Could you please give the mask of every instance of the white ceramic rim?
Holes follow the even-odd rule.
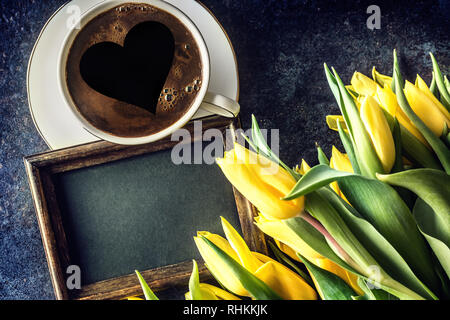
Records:
[[[190,18],[186,16],[183,12],[174,6],[166,2],[159,0],[148,0],[145,2],[138,0],[129,0],[123,1],[118,0],[114,1],[102,2],[86,11],[80,19],[80,24],[81,28],[97,15],[108,10],[125,3],[143,3],[152,5],[173,15],[181,21],[192,34],[199,48],[203,69],[203,84],[198,92],[195,100],[188,111],[178,120],[170,126],[163,130],[151,135],[139,137],[123,137],[112,135],[97,128],[88,122],[74,106],[74,103],[69,93],[65,79],[66,65],[69,50],[73,41],[81,29],[72,29],[63,42],[57,65],[57,72],[59,92],[71,111],[87,131],[98,138],[118,144],[129,145],[145,144],[159,140],[171,134],[186,124],[194,115],[200,107],[208,88],[210,76],[210,61],[208,49],[204,39],[197,27]]]

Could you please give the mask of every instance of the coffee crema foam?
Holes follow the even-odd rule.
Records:
[[[66,79],[68,90],[78,112],[91,124],[98,129],[110,134],[121,137],[139,137],[151,135],[161,131],[170,126],[178,120],[189,110],[197,95],[202,85],[203,69],[200,51],[191,33],[179,19],[165,11],[147,4],[127,3],[108,10],[96,16],[83,27],[76,36],[69,51],[66,67]],[[80,67],[84,54],[93,46],[103,43],[113,43],[123,47],[127,35],[134,27],[150,21],[161,23],[169,29],[173,37],[174,43],[172,64],[159,94],[155,101],[156,105],[154,113],[145,108],[103,94],[90,87],[81,74]]]

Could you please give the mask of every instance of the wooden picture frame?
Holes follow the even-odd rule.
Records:
[[[77,290],[68,290],[66,286],[66,269],[71,263],[71,255],[62,221],[58,200],[52,180],[52,175],[128,158],[171,148],[178,142],[172,142],[169,137],[149,144],[131,146],[117,145],[104,141],[100,141],[87,144],[25,157],[24,161],[31,189],[44,248],[56,298],[60,300],[71,299],[83,300],[88,299],[121,299],[131,296],[143,294],[135,274],[126,275],[86,285]],[[151,288],[156,292],[178,285],[187,285],[192,269],[192,261],[186,261],[177,264],[146,270],[141,272]],[[236,205],[243,236],[252,251],[267,253],[267,249],[264,236],[253,223],[253,219],[257,212],[250,202],[243,197],[237,190],[233,188]],[[235,130],[240,127],[239,119],[229,119],[218,116],[202,120],[202,130],[213,128],[220,129],[223,134],[231,133],[231,139],[236,139]],[[200,277],[204,280],[210,276],[203,262],[199,262]],[[185,128],[193,133],[193,125],[191,121]]]

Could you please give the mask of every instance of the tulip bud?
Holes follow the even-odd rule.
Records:
[[[377,71],[375,67],[373,67],[372,72],[372,77],[374,81],[378,83],[381,87],[386,87],[386,86],[390,87],[392,82],[392,77],[381,74]]]
[[[412,134],[420,141],[425,145],[429,145],[428,144],[423,136],[420,132],[412,123],[403,111],[398,105],[397,99],[396,95],[392,91],[390,87],[386,86],[383,88],[379,87],[377,88],[376,99],[380,106],[392,116],[396,118],[402,126],[408,130]]]
[[[395,147],[394,142],[390,128],[381,108],[373,97],[367,96],[362,105],[360,112],[361,118],[370,137],[374,148],[381,162],[385,172],[390,172],[395,162]]]
[[[300,215],[304,207],[304,196],[290,201],[281,200],[285,195],[289,193],[296,183],[295,179],[287,171],[268,159],[245,148],[239,144],[235,143],[233,150],[225,153],[224,158],[215,159],[218,164],[227,178],[240,193],[244,195],[251,203],[257,207],[261,214],[270,219],[287,219]],[[276,170],[273,169],[276,165]]]
[[[269,257],[259,253],[250,251],[242,238],[234,228],[223,218],[221,218],[223,229],[226,235],[227,240],[219,236],[204,232],[202,235],[240,264],[248,271],[264,283],[277,294],[284,299],[301,300],[310,300],[317,299],[317,293],[298,274]],[[213,275],[225,288],[238,295],[249,296],[249,292],[244,288],[245,280],[237,277],[235,272],[234,274],[229,265],[219,258],[217,254],[208,243],[204,241],[199,237],[195,237],[195,242],[206,265]]]
[[[438,106],[422,91],[411,83],[406,80],[404,90],[406,98],[409,104],[414,112],[425,124],[436,136],[440,137],[443,132],[444,126],[450,127],[450,120],[443,114]]]
[[[366,96],[372,96],[376,93],[377,83],[368,77],[361,73],[357,72],[355,72],[351,80],[351,84],[354,89],[358,94]]]
[[[422,92],[426,94],[428,98],[432,100],[433,102],[445,116],[448,121],[450,118],[450,114],[449,112],[444,106],[435,96],[428,87],[423,79],[418,75],[417,76],[415,86],[421,90]]]

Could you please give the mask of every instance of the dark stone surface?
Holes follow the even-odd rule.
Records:
[[[339,144],[336,134],[328,130],[324,121],[325,115],[339,112],[327,86],[322,67],[323,62],[333,65],[347,83],[355,69],[368,74],[374,64],[380,72],[391,73],[392,48],[398,48],[403,71],[411,81],[418,72],[429,83],[431,75],[431,63],[427,52],[435,53],[445,73],[449,73],[450,62],[448,17],[450,5],[448,1],[386,1],[326,1],[300,0],[296,1],[274,0],[203,0],[204,4],[210,8],[227,31],[235,47],[240,70],[242,117],[244,128],[249,126],[251,113],[255,114],[262,127],[280,129],[280,157],[293,166],[303,157],[314,164],[316,156],[314,146],[316,141],[329,153],[332,144]],[[31,0],[0,0],[0,214],[0,299],[54,299],[53,293],[23,164],[21,157],[48,149],[35,128],[28,110],[26,88],[26,72],[29,55],[40,30],[49,16],[66,1],[62,0],[43,1]],[[378,4],[382,10],[381,29],[371,31],[366,26],[366,7],[371,4]]]

